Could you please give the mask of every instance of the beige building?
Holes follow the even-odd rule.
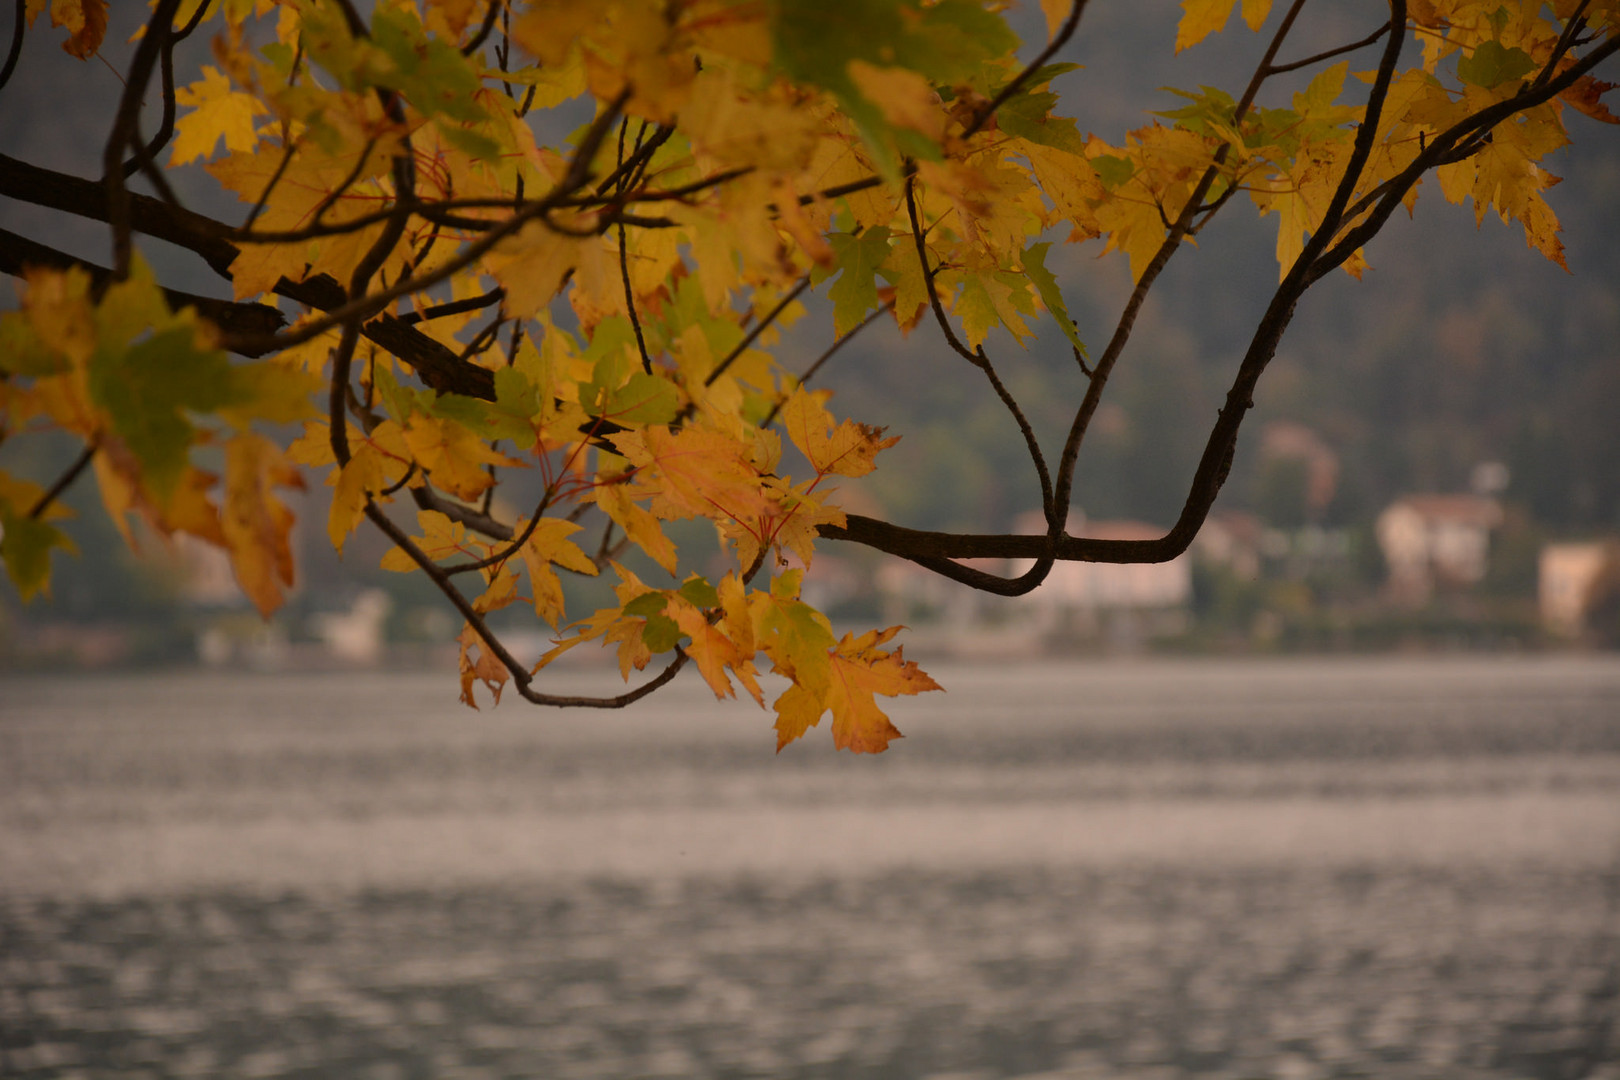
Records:
[[[1439,587],[1465,587],[1481,581],[1487,571],[1491,532],[1501,525],[1504,514],[1495,499],[1473,495],[1413,495],[1401,498],[1381,512],[1376,523],[1376,534],[1389,571],[1389,588],[1394,598],[1409,602],[1423,602]]]
[[[1539,609],[1543,624],[1553,633],[1567,637],[1579,637],[1586,628],[1586,617],[1596,597],[1596,588],[1604,574],[1620,557],[1614,542],[1550,543],[1541,550],[1539,561]]]

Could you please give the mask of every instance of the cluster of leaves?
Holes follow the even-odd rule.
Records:
[[[1076,455],[1142,299],[1167,261],[1240,191],[1278,223],[1279,290],[1229,400],[1245,403],[1302,289],[1337,265],[1359,276],[1364,245],[1432,170],[1446,198],[1521,223],[1532,246],[1562,261],[1542,160],[1565,143],[1564,106],[1613,122],[1590,70],[1620,47],[1614,2],[1401,1],[1367,38],[1285,65],[1276,56],[1305,3],[1291,4],[1241,96],[1208,86],[1114,144],[1058,114],[1052,81],[1075,66],[1050,62],[1080,24],[1084,1],[1042,0],[1049,40],[1031,65],[995,3],[973,0],[379,0],[367,21],[347,0],[155,0],[108,143],[106,183],[56,181],[75,211],[113,226],[113,269],[32,260],[21,310],[0,317],[0,431],[67,430],[84,441],[83,459],[51,489],[0,473],[4,561],[25,596],[47,587],[51,547],[69,546],[53,496],[91,463],[112,517],[225,547],[246,593],[268,615],[290,581],[289,514],[275,492],[328,467],[328,537],[339,550],[364,518],[395,542],[383,566],[429,576],[461,614],[462,699],[511,685],[534,703],[617,707],[659,687],[690,661],[719,697],[741,684],[763,706],[758,664],[790,680],[774,703],[779,748],[830,713],[837,746],[878,752],[897,734],[874,698],[938,688],[890,642],[899,627],[840,639],[798,592],[818,538],[854,539],[995,592],[1027,592],[1060,557],[1136,561],[1172,557],[1190,540],[1220,485],[1245,404],[1223,412],[1178,527],[1161,542],[1091,541],[1063,534]],[[825,397],[768,351],[804,312],[801,293],[826,284],[835,348],[885,313],[908,332],[931,315],[954,355],[982,370],[1026,441],[1051,526],[1047,537],[935,536],[842,513],[829,478],[863,476],[894,438],[827,412]],[[1022,345],[1049,312],[1090,382],[1054,471],[984,348],[995,327]],[[1058,239],[1125,253],[1137,288],[1106,347],[1092,360],[1046,260]],[[624,678],[666,655],[662,672],[625,694],[593,699],[541,692],[538,675],[558,654],[593,641],[615,646]],[[234,301],[206,301],[160,290],[131,245],[140,232],[189,246],[230,279]],[[667,522],[711,521],[732,565],[664,589],[643,583],[618,557],[631,544],[677,581],[682,570]],[[211,222],[180,207],[155,160],[166,146],[168,168],[202,167],[245,206],[240,226]],[[489,627],[488,615],[526,600],[557,643],[533,668],[516,661]],[[96,53],[106,23],[105,0],[64,0],[50,7],[76,56]],[[585,617],[567,611],[558,572],[617,575],[616,605]],[[215,29],[215,60],[188,85],[172,85],[173,45],[200,24]],[[1178,51],[1223,28],[1238,0],[1184,0]],[[165,128],[150,144],[140,136],[140,103],[156,67],[164,72]],[[537,475],[541,495],[526,516],[493,499],[510,469]],[[1031,572],[1007,581],[955,561],[986,553],[1035,559]],[[1263,84],[1298,71],[1303,84],[1286,105],[1259,105]],[[1242,0],[1242,18],[1256,31],[1271,19],[1270,0]],[[1351,75],[1349,55],[1382,45],[1377,67]],[[32,174],[0,170],[0,191],[16,196]],[[302,421],[302,436],[277,442],[262,426]],[[388,507],[404,498],[416,504],[414,535]],[[160,197],[130,193],[122,179],[145,174]],[[1422,62],[1399,71],[1400,47],[1415,37]],[[593,554],[574,539],[588,526],[604,530]],[[808,471],[790,475],[782,433]]]

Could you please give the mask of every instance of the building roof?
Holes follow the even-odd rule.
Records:
[[[1494,528],[1502,522],[1502,509],[1496,500],[1480,496],[1464,494],[1442,495],[1406,495],[1390,505],[1389,510],[1400,508],[1408,509],[1434,524],[1457,524],[1485,528]]]

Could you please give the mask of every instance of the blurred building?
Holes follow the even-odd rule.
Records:
[[[1388,586],[1392,599],[1408,603],[1423,603],[1440,587],[1468,587],[1483,579],[1487,571],[1491,532],[1501,525],[1504,513],[1496,499],[1475,495],[1412,495],[1396,500],[1378,516],[1375,532],[1389,572]]]
[[[1194,540],[1193,551],[1205,563],[1226,568],[1241,581],[1254,581],[1260,576],[1263,556],[1266,552],[1267,530],[1261,520],[1253,514],[1234,511],[1211,512]]]
[[[383,590],[373,588],[361,592],[347,611],[316,613],[311,620],[313,632],[326,646],[330,656],[342,662],[360,665],[373,665],[382,659],[386,642],[385,621],[393,606],[391,599]]]
[[[1262,428],[1259,448],[1261,477],[1260,503],[1274,526],[1295,527],[1321,520],[1336,493],[1340,469],[1339,457],[1311,428],[1295,422],[1275,421]]]
[[[1600,586],[1620,568],[1620,552],[1614,542],[1551,543],[1542,548],[1539,559],[1539,610],[1543,625],[1554,634],[1571,638],[1581,636],[1586,629],[1588,614],[1599,598]]]
[[[1191,559],[1185,553],[1163,563],[1108,563],[1061,561],[1054,565],[1045,581],[1025,601],[1040,619],[1053,626],[1095,623],[1111,612],[1151,612],[1182,613],[1190,603],[1192,595]],[[1124,520],[1087,521],[1076,512],[1067,524],[1069,535],[1104,540],[1153,540],[1163,536],[1166,530],[1143,522]],[[1037,511],[1021,515],[1015,523],[1015,531],[1026,533],[1045,532],[1045,515]],[[1007,568],[1010,575],[1025,573],[1034,565],[1033,560],[1012,560]]]
[[[993,598],[905,559],[891,558],[884,561],[875,573],[875,584],[882,602],[885,620],[891,622],[940,622],[960,627],[977,624],[983,620]],[[1007,573],[1003,559],[965,559],[957,561],[963,565],[988,573],[1000,575]],[[818,568],[822,560],[819,556],[815,562]]]

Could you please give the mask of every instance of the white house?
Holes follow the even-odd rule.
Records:
[[[1380,514],[1376,523],[1377,538],[1388,567],[1390,592],[1399,599],[1418,603],[1428,598],[1437,586],[1469,586],[1484,578],[1488,565],[1490,535],[1503,521],[1502,509],[1495,499],[1474,495],[1409,495],[1395,501]]]

